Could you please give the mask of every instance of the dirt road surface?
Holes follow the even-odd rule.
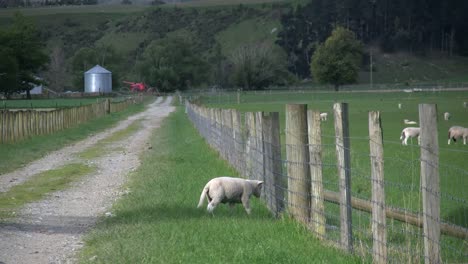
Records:
[[[43,263],[76,263],[76,253],[83,245],[82,238],[93,226],[100,217],[111,215],[110,209],[113,202],[126,192],[124,187],[129,173],[137,168],[140,164],[139,158],[144,151],[151,147],[149,142],[151,134],[160,126],[162,120],[176,109],[171,105],[172,97],[163,98],[159,97],[154,103],[150,104],[145,111],[130,117],[112,128],[50,154],[16,171],[0,176],[0,192],[5,192],[13,186],[24,182],[40,172],[60,167],[67,164],[80,162],[90,164],[97,167],[97,171],[84,177],[65,190],[50,193],[46,199],[26,205],[17,212],[17,217],[0,224],[0,264]],[[107,150],[103,156],[92,160],[82,160],[76,154],[85,150],[115,132],[126,128],[136,120],[141,120],[142,127],[137,132],[122,140],[112,143],[112,147]]]

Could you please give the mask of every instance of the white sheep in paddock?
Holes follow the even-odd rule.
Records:
[[[453,126],[449,128],[448,133],[448,145],[449,143],[449,146],[452,139],[455,143],[457,139],[462,138],[463,138],[463,144],[466,145],[466,142],[468,138],[468,128],[466,128],[459,126]]]
[[[327,120],[328,114],[327,112],[322,112],[324,113],[320,113],[320,120],[325,121]]]
[[[448,121],[450,119],[451,115],[449,112],[445,112],[444,115],[444,120]]]
[[[417,124],[417,122],[415,121],[411,121],[407,119],[402,120],[404,121],[404,124]]]
[[[401,133],[400,140],[402,140],[402,144],[407,146],[407,142],[408,138],[412,138],[417,137],[418,141],[418,146],[420,143],[420,128],[418,127],[407,127],[403,129]]]
[[[402,103],[398,103],[398,108],[401,109],[402,109]]]

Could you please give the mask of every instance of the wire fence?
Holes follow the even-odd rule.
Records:
[[[209,144],[245,178],[265,181],[262,198],[273,215],[287,214],[301,223],[319,238],[345,250],[373,259],[377,263],[405,262],[410,263],[468,263],[468,170],[447,164],[439,164],[440,151],[437,138],[435,105],[420,105],[421,145],[411,144],[401,152],[401,142],[384,141],[382,137],[380,112],[369,112],[369,137],[349,137],[347,104],[334,103],[334,135],[321,134],[321,122],[331,122],[322,120],[318,111],[307,110],[307,105],[286,105],[286,128],[280,128],[279,113],[252,112],[242,113],[236,110],[209,108],[186,101],[186,111],[190,120]],[[366,145],[369,151],[356,151],[351,146]],[[454,151],[451,155],[465,155],[461,159],[466,159],[468,152],[458,153]],[[384,147],[393,155],[384,157]]]

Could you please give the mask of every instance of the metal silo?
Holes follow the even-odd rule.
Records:
[[[112,73],[104,68],[98,65],[84,73],[85,91],[87,93],[93,93],[97,92],[102,93],[108,93],[112,92]]]

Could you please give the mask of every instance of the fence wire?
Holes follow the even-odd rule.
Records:
[[[186,103],[186,110],[189,118],[207,142],[245,178],[265,181],[262,198],[274,216],[285,213],[302,223],[316,236],[337,246],[363,256],[378,258],[376,262],[397,263],[401,262],[416,263],[427,261],[430,257],[425,250],[425,238],[428,238],[423,227],[423,219],[433,220],[440,229],[440,240],[435,241],[440,249],[441,262],[463,263],[468,261],[468,170],[451,166],[448,162],[453,155],[466,155],[459,158],[467,160],[468,155],[455,150],[441,152],[439,165],[420,159],[420,147],[414,144],[403,147],[400,142],[384,141],[385,149],[396,155],[384,157],[384,180],[375,180],[371,172],[372,160],[376,159],[369,152],[369,137],[350,137],[352,148],[346,148],[336,144],[334,135],[320,135],[320,162],[313,161],[316,146],[312,144],[297,145],[281,143],[280,137],[288,136],[278,131],[275,141],[264,127],[268,126],[271,118],[261,113],[247,113],[243,114],[233,110],[207,108]],[[421,167],[438,167],[440,174],[439,191],[421,186]],[[423,194],[440,198],[440,218],[423,217]],[[372,190],[376,184],[381,184],[384,190],[381,194],[384,198],[383,203],[373,199]],[[349,153],[349,165],[338,162],[337,153],[341,150]],[[384,209],[384,222],[374,219],[372,211],[376,208]],[[321,173],[319,180],[311,180],[309,173],[318,169]],[[381,228],[385,233],[384,239],[376,234],[373,225]],[[340,169],[349,177],[349,182],[343,181],[338,177]],[[345,196],[339,194],[348,191],[349,203],[344,203]],[[307,175],[299,175],[296,171],[305,171]],[[318,201],[322,201],[323,208],[317,207]],[[298,153],[305,153],[306,159],[304,160]],[[304,137],[299,134],[292,137]],[[346,217],[346,212],[352,213]],[[343,232],[349,228],[349,233]]]

